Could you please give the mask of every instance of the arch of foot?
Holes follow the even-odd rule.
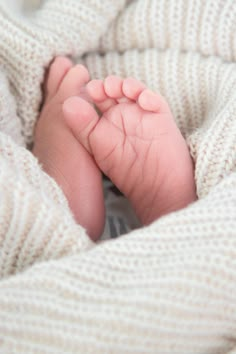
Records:
[[[96,78],[104,77],[111,73],[122,77],[133,76],[146,83],[147,86],[165,96],[171,107],[173,114],[182,133],[187,139],[191,153],[195,163],[197,191],[199,198],[207,195],[213,187],[236,168],[235,148],[236,134],[236,122],[234,118],[236,111],[236,92],[232,89],[236,83],[236,71],[234,65],[225,63],[220,59],[215,57],[205,58],[196,53],[179,53],[179,51],[168,50],[163,52],[153,49],[142,51],[133,50],[127,51],[122,55],[110,53],[103,57],[96,55],[88,56],[85,61],[92,76]]]

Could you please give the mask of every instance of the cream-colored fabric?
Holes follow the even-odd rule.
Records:
[[[13,8],[7,0],[2,0],[0,6],[0,63],[9,82],[1,78],[0,89],[0,275],[0,353],[120,353],[201,354],[234,353],[236,349],[236,151],[236,0],[141,0],[127,1],[71,0],[43,0],[38,10],[26,12]],[[26,143],[32,141],[33,129],[42,97],[41,88],[45,69],[55,55],[66,54],[87,65],[92,77],[104,77],[108,74],[131,75],[143,80],[148,86],[167,97],[177,122],[188,143],[195,162],[198,201],[184,210],[174,213],[118,239],[95,245],[90,242],[83,229],[74,222],[65,199],[57,185],[41,170],[33,156],[22,145],[21,135]]]
[[[12,92],[15,96],[17,100],[18,113],[22,121],[22,132],[27,142],[31,142],[33,129],[42,98],[41,87],[44,76],[44,72],[46,68],[55,55],[61,55],[66,54],[72,57],[76,55],[83,55],[85,52],[94,50],[98,45],[98,41],[100,37],[108,28],[110,23],[122,8],[125,1],[121,0],[111,1],[107,0],[103,1],[90,0],[84,1],[72,0],[68,1],[62,0],[51,0],[41,1],[41,5],[36,2],[32,3],[38,5],[36,12],[31,12],[26,16],[23,5],[23,1],[13,0],[2,0],[0,3],[0,14],[1,18],[0,25],[1,40],[0,53],[0,62],[8,73]]]

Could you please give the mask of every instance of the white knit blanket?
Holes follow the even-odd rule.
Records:
[[[0,64],[2,68],[0,79],[0,353],[45,354],[97,353],[219,354],[236,353],[236,71],[236,0],[46,0],[39,2],[39,9],[26,9],[26,2],[0,0]],[[109,74],[132,76],[144,81],[151,89],[161,92],[169,101],[177,123],[188,142],[195,164],[196,183],[199,200],[188,208],[161,218],[148,227],[141,228],[115,240],[96,245],[91,242],[82,227],[75,223],[62,192],[53,180],[43,172],[34,157],[24,146],[31,141],[42,97],[41,87],[45,70],[56,55],[67,55],[88,66],[92,78],[102,78]]]

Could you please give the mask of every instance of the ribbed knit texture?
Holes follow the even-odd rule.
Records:
[[[89,248],[91,244],[82,227],[75,223],[69,210],[66,199],[57,185],[49,176],[43,173],[36,160],[27,150],[14,144],[10,138],[0,132],[0,149],[1,153],[0,160],[0,270],[0,278],[2,278],[21,271],[34,263],[47,260],[59,258]]]
[[[211,354],[236,354],[236,93],[236,0],[145,0],[127,1],[127,6],[123,9],[124,1],[45,0],[37,12],[30,11],[27,19],[8,8],[7,1],[0,1],[0,60],[10,84],[1,77],[0,88],[0,124],[0,281],[0,353],[13,354],[43,353],[68,354],[74,353]],[[33,129],[39,108],[44,70],[53,56],[64,53],[87,65],[93,78],[102,78],[109,74],[132,76],[144,81],[150,88],[163,94],[169,102],[177,123],[188,142],[195,164],[198,201],[184,210],[165,216],[148,227],[144,227],[118,239],[95,245],[90,242],[82,227],[75,224],[65,199],[57,185],[43,172],[35,159],[24,147],[20,147],[19,114],[24,142],[31,142]]]
[[[17,109],[22,122],[22,132],[27,143],[32,141],[33,130],[35,121],[37,117],[42,99],[41,87],[44,77],[44,71],[52,59],[57,55],[67,55],[73,57],[82,55],[96,48],[98,44],[99,37],[107,30],[109,24],[123,6],[125,0],[117,0],[110,2],[109,0],[99,1],[89,0],[85,1],[71,0],[51,0],[41,1],[41,5],[33,14],[32,12],[26,17],[20,8],[12,6],[13,1],[1,0],[0,5],[0,31],[1,35],[0,42],[0,65],[4,66],[8,74],[12,90],[17,100]]]
[[[9,88],[9,84],[6,77],[2,72],[0,67],[0,130],[11,136],[14,140],[14,141],[20,145],[24,145],[24,141],[23,137],[21,133],[21,123],[19,118],[16,112],[16,104],[14,99],[10,92]]]

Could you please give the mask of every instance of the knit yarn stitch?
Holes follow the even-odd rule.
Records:
[[[73,354],[84,353],[203,354],[236,354],[236,154],[236,0],[112,0],[43,0],[35,10],[25,11],[19,7],[14,9],[7,0],[2,0],[0,6],[0,63],[3,72],[0,79],[0,353],[20,353]],[[177,123],[188,142],[194,160],[198,201],[185,209],[160,218],[149,226],[138,229],[120,238],[95,245],[89,240],[84,229],[75,223],[61,190],[51,178],[44,173],[33,156],[23,145],[32,141],[33,131],[42,100],[41,86],[46,69],[56,55],[66,55],[87,66],[92,78],[102,78],[109,74],[136,77],[167,98]]]

